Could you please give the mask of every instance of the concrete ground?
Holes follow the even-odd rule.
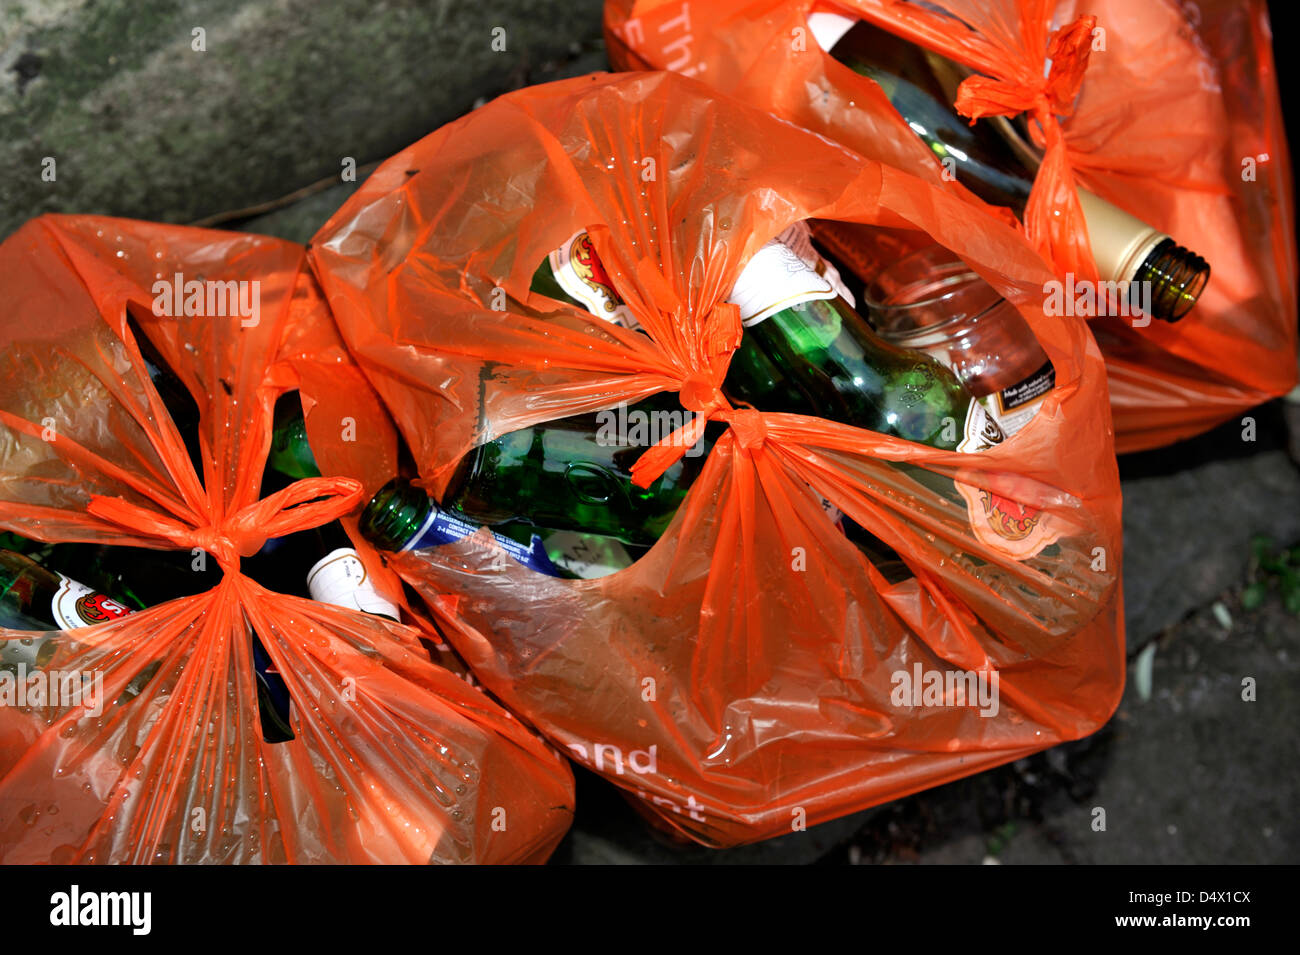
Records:
[[[1125,501],[1125,580],[1130,669],[1127,694],[1116,716],[1097,734],[1010,765],[780,839],[727,851],[671,848],[658,842],[608,784],[580,770],[576,821],[555,863],[1297,862],[1300,832],[1292,810],[1300,801],[1300,679],[1300,619],[1284,610],[1275,591],[1254,611],[1241,607],[1252,535],[1263,533],[1284,545],[1300,543],[1300,404],[1278,401],[1257,410],[1258,438],[1247,445],[1235,421],[1190,442],[1120,461]],[[0,10],[0,169],[0,238],[42,211],[89,212],[246,229],[306,241],[357,186],[337,183],[340,163],[350,156],[363,169],[484,100],[512,88],[605,68],[597,0],[517,0],[489,5],[409,0],[271,0],[12,0]],[[1255,702],[1242,700],[1242,680],[1257,680]],[[1097,806],[1106,810],[1106,831],[1091,827]],[[47,156],[56,160],[55,181],[41,179]],[[491,49],[497,28],[504,30],[505,50]]]

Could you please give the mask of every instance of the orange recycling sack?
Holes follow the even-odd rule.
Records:
[[[409,442],[426,488],[439,493],[458,459],[477,444],[516,429],[674,391],[684,407],[727,425],[665,534],[639,562],[602,579],[570,580],[538,575],[474,540],[388,556],[389,564],[419,591],[482,683],[579,761],[621,787],[664,826],[716,847],[764,839],[993,766],[1096,729],[1117,705],[1124,677],[1120,576],[1120,498],[1101,358],[1084,322],[1043,315],[1036,292],[1048,271],[1011,226],[912,176],[869,160],[674,73],[585,76],[507,94],[418,142],[382,164],[311,242],[310,257],[346,342]],[[747,259],[784,228],[809,216],[886,227],[892,235],[934,239],[956,252],[1022,311],[1056,367],[1057,386],[1032,422],[1005,444],[978,454],[951,453],[821,419],[732,407],[719,389],[742,330],[737,306],[722,303]],[[529,290],[537,263],[585,228],[617,292],[647,335],[617,326]],[[988,543],[989,517],[974,522],[953,477],[1005,516],[1020,505],[1057,544],[1022,562]],[[915,576],[891,585],[824,516],[821,495],[898,552]],[[694,442],[695,434],[645,449],[637,473],[650,480]],[[385,462],[373,462],[367,485],[392,475]],[[935,676],[952,684],[931,696]],[[975,686],[990,691],[976,709]]]
[[[324,474],[345,474],[355,458],[395,459],[395,434],[342,345],[298,245],[270,238],[89,216],[45,216],[28,223],[0,247],[0,528],[45,541],[88,541],[182,551],[217,562],[224,573],[219,586],[98,625],[54,633],[55,654],[17,690],[14,674],[0,674],[0,863],[165,862],[519,862],[544,860],[568,827],[573,805],[571,769],[549,747],[476,689],[431,662],[417,630],[385,619],[268,591],[240,572],[240,563],[268,538],[320,525],[353,511],[362,501],[362,483],[348,476],[310,479],[258,500],[275,398],[300,385],[313,447]],[[202,416],[203,475],[199,476],[147,372],[127,320],[128,310],[195,397]],[[249,632],[261,639],[294,700],[295,739],[270,745],[260,730]],[[350,444],[335,422],[372,409]],[[122,697],[124,687],[153,663],[159,668],[134,698]],[[44,636],[0,629],[0,643]]]
[[[1177,324],[1154,321],[1142,329],[1119,317],[1096,318],[1091,324],[1107,363],[1118,452],[1146,450],[1193,436],[1291,388],[1297,381],[1296,261],[1292,178],[1274,70],[1266,0],[841,0],[746,0],[736,3],[687,3],[680,0],[608,0],[605,10],[607,47],[616,69],[676,69],[863,154],[898,167],[983,206],[944,171],[940,159],[912,132],[877,84],[830,57],[809,32],[808,15],[816,10],[865,20],[980,73],[962,82],[954,106],[973,121],[1027,112],[1041,126],[1033,131],[1045,153],[1025,211],[1024,227],[1032,243],[1059,274],[1096,281],[1095,267],[1074,186],[1079,185],[1193,247],[1212,267],[1209,285],[1194,308]]]

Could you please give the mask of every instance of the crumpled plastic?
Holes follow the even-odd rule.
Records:
[[[482,693],[431,662],[420,629],[267,590],[238,571],[264,540],[349,515],[365,500],[362,482],[340,475],[353,457],[395,461],[395,432],[343,347],[298,245],[271,238],[90,216],[44,216],[23,226],[0,249],[0,528],[47,541],[87,541],[181,550],[220,563],[220,585],[104,624],[54,634],[57,650],[36,685],[51,686],[52,674],[89,674],[103,689],[79,699],[27,696],[26,705],[0,705],[0,861],[8,863],[542,862],[565,833],[574,807],[571,770],[556,752]],[[258,499],[276,397],[301,387],[310,438],[324,475]],[[205,474],[199,476],[147,373],[126,320],[128,309],[198,402]],[[262,641],[294,702],[294,740],[270,745],[261,737],[249,633]],[[214,297],[215,314],[163,314],[153,284],[186,281],[256,283],[257,310],[240,311]],[[342,436],[343,407],[372,411],[351,439]],[[156,661],[160,667],[135,697],[116,702],[129,682]],[[33,633],[0,631],[0,640],[32,640]]]
[[[557,580],[497,558],[485,532],[448,546],[387,556],[388,563],[424,597],[448,638],[486,687],[583,765],[618,785],[663,827],[707,845],[728,846],[778,835],[969,774],[1095,730],[1116,707],[1123,686],[1120,501],[1102,359],[1085,323],[1043,314],[1039,290],[1051,272],[1011,225],[937,186],[859,155],[672,72],[589,76],[508,93],[385,161],[312,240],[309,255],[347,345],[407,440],[427,491],[441,493],[459,457],[497,434],[666,392],[726,427],[664,536],[634,565],[599,580]],[[741,330],[737,308],[723,302],[748,257],[791,224],[809,217],[854,223],[948,246],[1022,311],[1055,366],[1057,385],[1032,422],[1004,444],[975,455],[947,452],[821,419],[731,407],[720,387]],[[584,227],[624,303],[647,334],[626,330],[529,290],[536,264]],[[947,480],[1032,508],[1061,538],[1035,558],[1019,562],[979,539],[964,499]],[[898,552],[915,575],[892,586],[824,516],[821,495]],[[937,701],[901,691],[918,666],[920,679],[963,673],[997,691],[985,707],[955,686]],[[679,435],[646,450],[636,468],[651,476],[690,444]],[[358,475],[370,486],[393,473],[375,461]]]
[[[1095,281],[1096,271],[1075,190],[1077,184],[1167,233],[1211,263],[1211,280],[1195,307],[1180,322],[1136,328],[1115,317],[1091,322],[1108,365],[1118,452],[1156,448],[1196,435],[1296,385],[1297,323],[1293,185],[1272,54],[1266,0],[1148,0],[930,0],[924,4],[907,0],[756,0],[735,4],[689,4],[674,0],[608,0],[605,10],[607,46],[618,69],[676,69],[877,160],[897,166],[983,206],[956,182],[942,182],[940,161],[911,132],[875,83],[832,60],[807,33],[807,13],[820,10],[862,18],[978,71],[957,90],[956,109],[970,118],[1028,113],[1043,159],[1023,218],[1026,235],[1059,275]]]

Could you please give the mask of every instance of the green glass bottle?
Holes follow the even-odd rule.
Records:
[[[616,573],[629,567],[648,552],[649,547],[627,544],[616,538],[570,530],[537,527],[522,521],[513,521],[494,526],[494,531],[528,545],[534,537],[538,538],[548,557],[564,576],[576,579],[596,579]]]
[[[702,440],[645,489],[632,482],[632,467],[649,446],[670,435],[686,422],[686,414],[671,395],[657,395],[634,406],[561,419],[507,434],[477,447],[462,459],[443,496],[444,505],[480,523],[492,525],[519,518],[543,528],[570,530],[611,537],[628,544],[649,546],[664,532],[701,469],[721,426],[710,423]]]
[[[969,430],[980,419],[969,393],[949,370],[929,356],[887,344],[874,333],[863,318],[840,298],[808,300],[778,311],[748,327],[734,356],[723,387],[733,397],[765,410],[817,416],[940,448],[966,450],[971,437],[978,438],[982,432]]]
[[[1037,150],[1028,143],[1023,117],[1018,124],[997,116],[970,125],[950,105],[967,70],[941,56],[925,50],[867,21],[856,21],[838,14],[820,12],[809,15],[809,28],[821,47],[854,71],[873,80],[912,129],[967,188],[990,204],[1006,206],[1023,215],[1039,160]],[[1150,290],[1150,315],[1171,322],[1179,320],[1193,307],[1209,280],[1210,268],[1206,261],[1165,234],[1082,188],[1078,193],[1101,281],[1128,282],[1133,304],[1141,303],[1144,282]]]
[[[400,621],[400,609],[376,590],[342,523],[335,521],[268,541],[258,554],[245,563],[252,576],[275,579],[276,589],[292,592],[304,590],[314,600]],[[261,487],[263,497],[282,489],[294,481],[321,476],[307,437],[304,416],[298,391],[291,391],[279,397],[274,409],[271,445]],[[294,579],[283,579],[287,575],[301,575]]]
[[[468,538],[480,530],[481,525],[468,522],[440,507],[421,489],[408,480],[400,477],[394,479],[380,489],[363,510],[360,522],[360,530],[364,537],[380,550],[393,552],[404,551],[418,551],[438,547]],[[526,567],[548,576],[566,576],[550,560],[539,538],[533,534],[526,543],[498,532],[490,532],[501,553]]]

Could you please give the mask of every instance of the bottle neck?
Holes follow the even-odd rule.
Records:
[[[402,550],[420,532],[434,504],[425,493],[405,479],[395,478],[379,490],[363,510],[360,521],[360,533],[379,550],[394,552]]]
[[[1001,116],[982,120],[973,130],[960,123],[951,106],[958,85],[975,71],[893,35],[875,25],[834,14],[815,13],[809,16],[810,28],[820,45],[836,58],[879,84],[901,116],[946,164],[952,161],[961,183],[990,203],[1009,206],[1022,216],[1033,174],[1041,163],[1041,151],[1026,138],[1022,124]],[[1193,306],[1208,281],[1210,269],[1204,259],[1172,241],[1169,236],[1082,188],[1077,191],[1099,276],[1103,282],[1150,282],[1152,317],[1175,322]]]
[[[271,444],[267,464],[281,474],[293,480],[299,480],[321,476],[307,437],[300,398],[297,392],[290,392],[280,398],[275,406]]]

